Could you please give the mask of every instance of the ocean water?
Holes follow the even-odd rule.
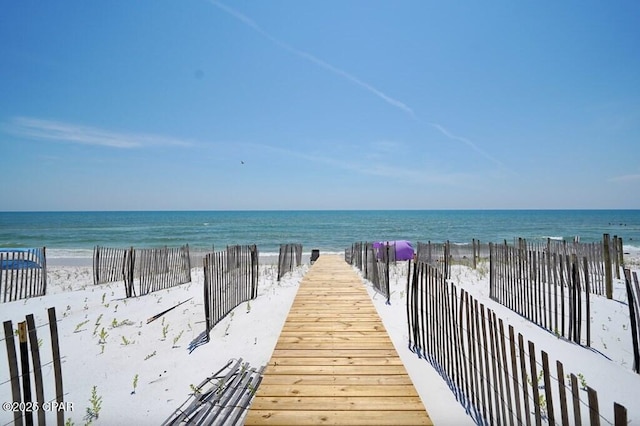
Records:
[[[420,241],[445,242],[468,244],[474,238],[484,242],[512,241],[519,237],[541,241],[550,238],[571,241],[578,235],[582,242],[600,241],[604,232],[624,238],[625,250],[640,251],[640,210],[412,210],[394,211],[140,211],[118,212],[0,212],[0,247],[47,247],[47,258],[90,258],[94,246],[145,248],[189,244],[191,251],[204,252],[234,244],[256,244],[262,254],[277,253],[280,243],[301,243],[305,254],[316,248],[323,252],[342,252],[354,242],[405,239],[414,242]]]

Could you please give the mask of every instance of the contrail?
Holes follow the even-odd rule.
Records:
[[[440,124],[431,122],[426,123],[434,128],[447,137],[454,140],[462,142],[487,159],[493,162],[502,167],[504,167],[504,164],[487,153],[481,149],[474,143],[470,140],[466,138],[454,135]]]
[[[210,3],[216,6],[240,21],[247,26],[251,28],[278,46],[329,71],[335,74],[343,77],[380,98],[389,104],[402,110],[413,118],[416,118],[413,110],[402,102],[387,95],[381,91],[345,71],[330,64],[307,52],[295,48],[271,35],[260,27],[255,21],[235,10],[215,0],[209,0]]]
[[[357,85],[380,98],[387,103],[401,110],[410,116],[413,120],[419,120],[412,108],[402,102],[387,95],[378,89],[352,75],[345,71],[330,64],[307,52],[297,49],[273,36],[262,28],[254,21],[250,18],[234,9],[216,0],[209,0],[209,2],[257,32],[277,46],[313,63],[320,67],[346,79]],[[426,123],[434,128],[449,139],[455,140],[463,143],[487,159],[504,168],[504,166],[501,162],[482,150],[469,139],[454,135],[441,125],[433,122]]]

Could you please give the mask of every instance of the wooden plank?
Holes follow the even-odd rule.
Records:
[[[332,384],[328,385],[292,384],[262,384],[260,388],[262,396],[332,396],[347,395],[353,397],[369,397],[382,396],[386,397],[407,396],[417,397],[418,395],[413,385],[390,385],[380,386],[358,385],[340,385]]]
[[[302,365],[298,366],[286,365],[268,365],[265,374],[303,375],[322,375],[326,374],[333,375],[397,375],[406,374],[406,370],[403,365],[392,365],[382,366],[360,365],[347,366],[341,365],[332,366],[320,365]]]
[[[420,411],[396,411],[384,413],[379,410],[363,411],[344,411],[322,410],[323,409],[305,411],[267,410],[258,410],[250,409],[244,424],[248,426],[257,425],[283,425],[304,426],[327,425],[349,425],[353,426],[368,425],[388,426],[403,425],[432,425],[431,420]]]
[[[270,410],[274,409],[283,410],[309,411],[317,409],[317,407],[331,407],[333,411],[370,410],[392,411],[423,410],[422,402],[418,396],[410,396],[393,397],[385,396],[311,396],[287,396],[263,397],[255,400],[252,406],[253,409],[260,410]]]
[[[313,350],[301,349],[278,349],[276,348],[272,354],[272,358],[277,358],[294,357],[298,358],[311,357],[357,357],[361,358],[370,357],[388,357],[397,355],[395,349],[369,349],[365,350],[355,349],[317,349]]]
[[[355,376],[333,375],[273,375],[265,373],[261,385],[270,384],[319,385],[356,385],[377,386],[400,385],[414,385],[408,375],[369,375]],[[261,391],[259,387],[258,392],[261,397]]]
[[[390,343],[365,341],[361,342],[352,341],[348,342],[328,341],[318,341],[316,342],[311,342],[289,343],[285,342],[276,344],[276,349],[303,349],[305,350],[333,348],[338,350],[359,349],[363,350],[365,349],[369,350],[382,349],[394,349],[393,345]]]
[[[370,365],[374,366],[379,365],[403,365],[399,357],[361,357],[305,357],[300,358],[296,357],[272,357],[270,364],[281,366],[304,365],[341,365]]]

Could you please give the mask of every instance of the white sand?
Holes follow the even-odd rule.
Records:
[[[66,414],[77,424],[83,424],[93,385],[102,399],[102,408],[94,424],[113,425],[129,424],[158,425],[188,398],[192,387],[233,359],[242,358],[255,367],[267,364],[301,279],[309,266],[303,266],[277,283],[275,265],[261,266],[258,298],[248,303],[243,303],[217,325],[211,333],[211,342],[199,347],[191,355],[187,350],[188,343],[204,330],[203,275],[201,268],[193,268],[192,283],[125,301],[123,283],[92,286],[91,266],[49,267],[49,290],[47,296],[0,305],[1,320],[23,321],[26,314],[34,313],[37,325],[47,324],[46,308],[56,306],[63,366],[65,400],[73,403],[74,410]],[[640,385],[640,377],[631,371],[630,331],[624,325],[628,320],[627,305],[594,297],[593,306],[594,328],[602,328],[602,343],[598,349],[611,358],[559,339],[488,299],[488,274],[457,266],[452,273],[454,280],[536,344],[538,349],[548,350],[551,360],[561,359],[567,372],[582,373],[589,385],[598,391],[601,413],[610,413],[613,400],[627,407],[631,422],[640,422],[640,406],[636,403]],[[369,291],[381,317],[430,415],[437,425],[474,424],[444,382],[429,363],[408,350],[405,299],[406,265],[400,263],[392,273],[392,297],[390,306],[368,286]],[[11,401],[8,368],[0,368],[0,401]],[[37,330],[43,342],[42,351],[43,364],[52,361],[47,328],[43,327]],[[53,399],[53,371],[49,364],[43,368],[46,391],[45,399]],[[192,297],[193,299],[148,325],[147,318]],[[0,426],[12,420],[10,413],[0,412]],[[99,333],[103,328],[108,335],[104,345],[99,344]],[[0,360],[6,359],[6,349],[3,342],[0,346]],[[626,299],[618,282],[616,297]],[[132,394],[135,375],[138,379],[137,388]],[[53,412],[46,419],[53,423]]]

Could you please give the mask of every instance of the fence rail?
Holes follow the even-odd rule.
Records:
[[[633,371],[640,374],[640,286],[636,272],[632,273],[629,269],[625,269],[624,272],[626,289],[629,309],[630,322],[632,337],[634,359],[633,366]]]
[[[46,294],[47,281],[46,264],[46,251],[44,247],[42,248],[10,249],[0,249],[0,295],[3,303],[33,297],[42,296]]]
[[[608,419],[601,416],[596,390],[579,383],[577,375],[566,373],[559,359],[553,369],[546,351],[537,351],[533,342],[527,341],[510,324],[506,330],[502,319],[463,290],[458,291],[454,284],[447,281],[435,267],[420,261],[415,266],[407,290],[407,313],[410,349],[430,362],[443,377],[457,397],[479,424],[540,424],[544,421],[550,424],[582,424],[582,419],[590,419],[591,424],[600,424],[600,419],[617,426],[627,425],[626,408],[614,403],[613,413],[607,412]],[[587,401],[581,399],[581,390],[587,393]]]

